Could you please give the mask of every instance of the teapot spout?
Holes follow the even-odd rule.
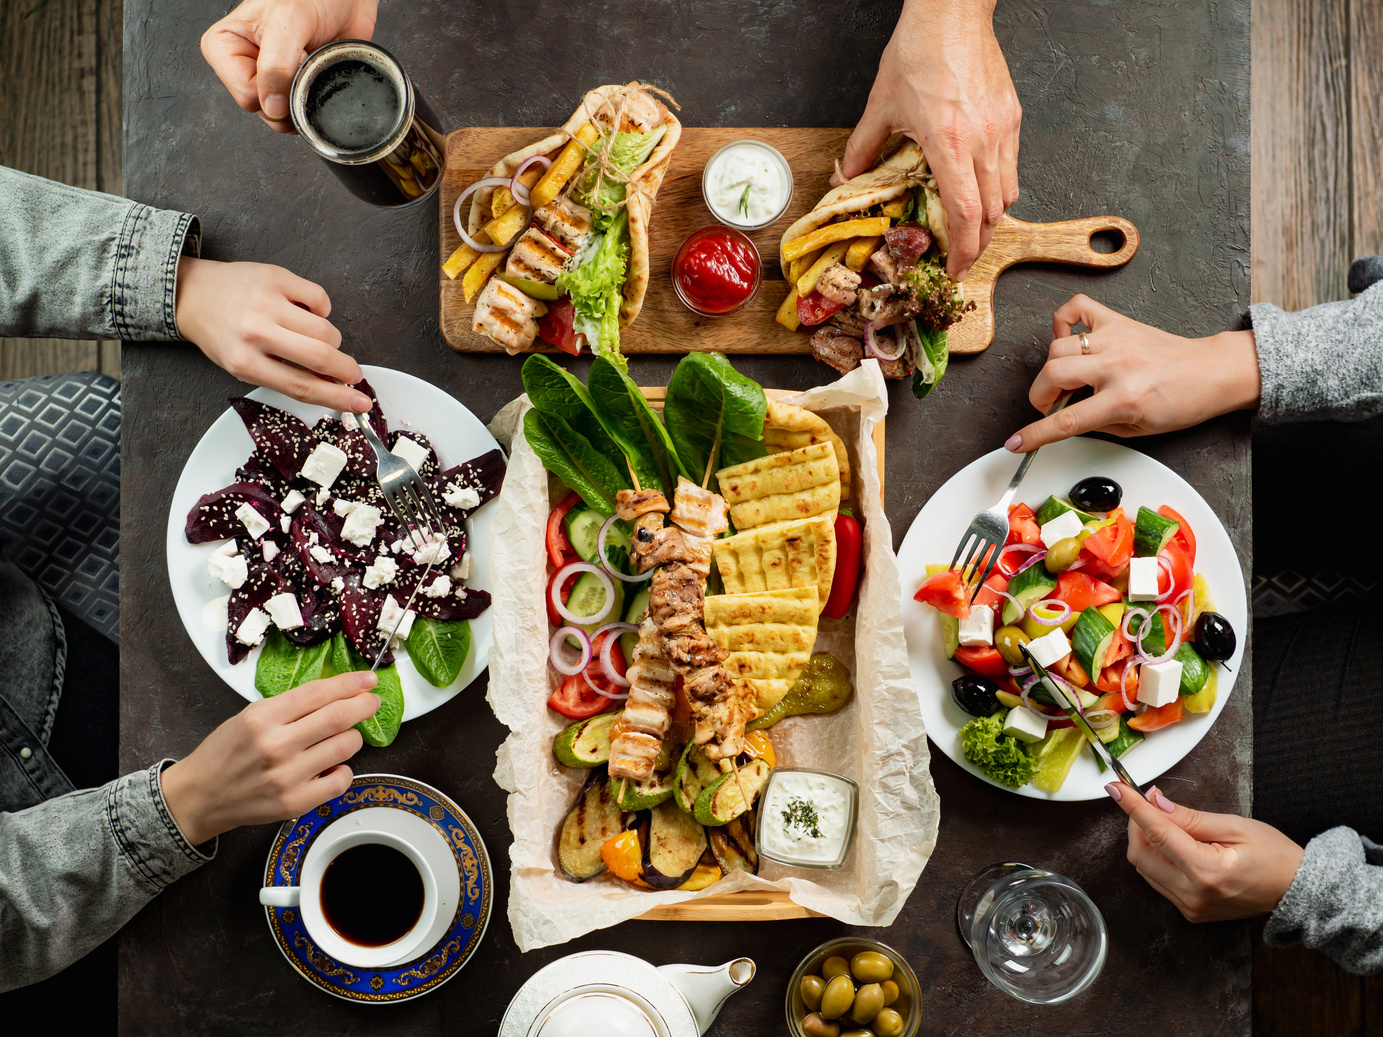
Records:
[[[659,971],[664,974],[687,1003],[695,1018],[699,1034],[704,1034],[711,1026],[726,999],[753,979],[756,969],[755,963],[749,958],[739,958],[717,967],[672,964],[659,967]]]

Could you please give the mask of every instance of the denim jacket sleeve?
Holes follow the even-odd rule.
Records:
[[[179,340],[175,319],[175,293],[179,256],[197,255],[201,247],[197,216],[155,208],[108,195],[78,189],[0,166],[0,336],[116,338],[123,340]]]
[[[95,789],[73,792],[13,813],[0,813],[0,992],[36,982],[60,971],[111,936],[165,887],[209,861],[216,851],[214,841],[203,852],[185,839],[164,802],[159,775],[169,759]]]

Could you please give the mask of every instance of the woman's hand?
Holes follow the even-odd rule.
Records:
[[[987,245],[1001,216],[1019,197],[1017,165],[1021,108],[992,24],[994,0],[907,0],[893,35],[882,56],[866,109],[847,145],[841,171],[847,179],[865,171],[875,162],[889,135],[900,131],[921,145],[948,216],[951,243],[946,272],[960,281]]]
[[[333,409],[365,413],[372,403],[364,393],[349,387],[363,378],[359,365],[340,349],[341,335],[327,319],[331,303],[323,288],[280,267],[253,263],[225,263],[183,257],[179,262],[174,315],[180,335],[197,345],[211,360],[239,379],[276,390],[295,399]]]
[[[1095,430],[1123,437],[1160,433],[1186,428],[1233,410],[1257,408],[1261,387],[1253,331],[1227,332],[1201,339],[1182,338],[1130,319],[1080,294],[1055,311],[1049,359],[1031,386],[1029,399],[1038,410],[1046,412],[1062,392],[1090,385],[1095,394],[1021,429],[1004,444],[1012,452],[1028,452],[1046,444]],[[1089,355],[1082,354],[1081,338],[1071,332],[1077,322],[1088,327]]]
[[[279,133],[295,133],[289,114],[288,96],[293,78],[307,54],[336,39],[371,39],[379,0],[246,0],[207,30],[200,41],[203,56],[243,110],[256,113]]]
[[[1154,889],[1171,901],[1189,921],[1202,922],[1245,918],[1272,913],[1293,881],[1305,851],[1279,831],[1259,821],[1230,814],[1205,813],[1170,802],[1157,788],[1150,788],[1146,799],[1124,783],[1111,783],[1105,788],[1130,818],[1127,859]]]
[[[362,736],[353,726],[375,714],[381,701],[372,691],[378,681],[374,672],[359,671],[310,682],[275,697],[252,703],[213,732],[190,755],[165,769],[160,777],[165,802],[184,835],[194,846],[237,826],[275,822],[299,815],[346,791],[354,775],[344,762],[361,748]]]

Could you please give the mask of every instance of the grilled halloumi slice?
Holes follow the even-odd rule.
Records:
[[[498,278],[492,277],[478,298],[475,306],[473,330],[500,344],[512,355],[530,347],[538,334],[537,319],[547,313],[547,306]]]
[[[536,228],[530,228],[522,235],[509,254],[505,269],[508,275],[555,285],[557,278],[564,270],[570,254],[552,240],[547,234]]]
[[[546,232],[573,252],[579,251],[594,231],[591,211],[568,198],[559,197],[552,202],[535,210],[534,217],[537,222]]]

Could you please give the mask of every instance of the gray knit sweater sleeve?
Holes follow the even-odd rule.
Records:
[[[1346,827],[1336,827],[1316,836],[1306,845],[1304,858],[1292,883],[1266,925],[1265,940],[1272,947],[1300,943],[1309,948],[1322,951],[1351,973],[1370,975],[1383,972],[1383,848]]]
[[[1258,419],[1274,423],[1307,420],[1360,420],[1383,414],[1383,281],[1375,284],[1353,300],[1324,304],[1291,314],[1265,302],[1250,307],[1262,385]]]

